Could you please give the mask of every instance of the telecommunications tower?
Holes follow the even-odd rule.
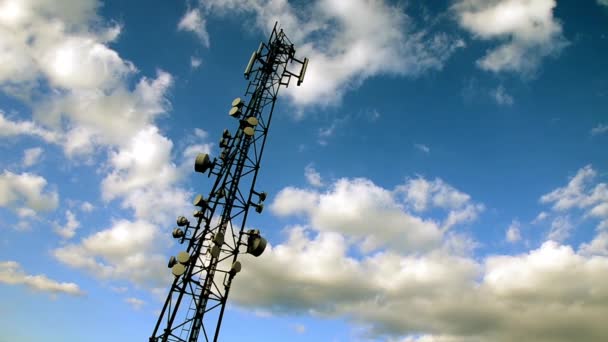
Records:
[[[263,253],[267,242],[257,229],[246,229],[246,219],[251,206],[258,213],[262,212],[267,194],[257,189],[255,185],[278,92],[281,86],[288,86],[292,77],[297,78],[297,85],[302,84],[309,59],[296,60],[294,46],[276,23],[267,43],[262,42],[257,50],[253,52],[244,72],[245,79],[249,80],[244,99],[235,98],[228,115],[238,120],[238,126],[234,131],[224,130],[219,145],[221,152],[218,158],[211,159],[208,154],[199,154],[196,158],[194,168],[196,172],[207,173],[214,181],[208,196],[198,195],[193,199],[195,209],[192,223],[184,215],[177,218],[177,227],[173,229],[172,236],[187,247],[175,257],[170,257],[168,265],[175,277],[149,341],[153,342],[180,341],[197,342],[202,335],[201,341],[217,341],[231,284],[235,276],[241,269],[241,264],[237,259],[240,253],[247,253],[257,257]],[[295,66],[300,71],[291,72]]]

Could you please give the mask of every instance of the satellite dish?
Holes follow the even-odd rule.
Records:
[[[224,233],[220,232],[218,232],[214,235],[213,240],[213,242],[216,244],[220,246],[224,243]]]
[[[203,217],[204,214],[203,211],[198,210],[194,210],[193,215],[193,217],[200,218],[198,217]]]
[[[258,257],[263,253],[265,249],[267,244],[267,240],[260,236],[253,236],[249,238],[247,252],[252,255],[256,257]]]
[[[266,192],[262,192],[260,193],[259,194],[259,199],[261,202],[265,201],[266,197],[267,199],[267,194]]]
[[[243,131],[246,135],[250,137],[254,135],[254,129],[251,127],[247,127],[243,129]]]
[[[189,224],[189,221],[183,216],[179,216],[177,219],[177,225],[181,227],[185,226]]]
[[[184,274],[186,270],[186,266],[178,263],[179,264],[175,264],[172,268],[172,272],[174,276],[178,277]]]
[[[246,120],[248,124],[252,126],[256,126],[258,123],[258,119],[254,117],[248,117],[247,120]]]
[[[244,103],[240,97],[235,98],[232,102],[232,106],[235,107],[240,107],[244,105]]]
[[[195,160],[195,164],[194,168],[196,172],[205,173],[213,164],[210,160],[209,155],[206,153],[199,153],[196,158]]]
[[[168,268],[172,268],[176,263],[177,265],[177,261],[175,257],[173,256],[171,256],[168,263]]]
[[[173,238],[182,238],[184,236],[184,232],[183,230],[179,228],[175,228],[172,233]]]
[[[222,198],[225,197],[225,192],[224,188],[222,188],[218,191],[217,191],[216,195],[218,198]]]
[[[235,274],[240,272],[242,267],[240,262],[239,261],[235,261],[232,265],[231,268],[230,273]]]
[[[232,107],[229,112],[229,115],[232,117],[239,118],[242,113],[240,108],[238,107]]]
[[[262,213],[262,212],[264,208],[264,204],[262,203],[255,205],[255,211],[258,213]]]
[[[189,253],[185,251],[181,251],[177,256],[177,261],[182,264],[186,264],[190,261],[190,257],[191,257]]]
[[[194,198],[193,203],[194,205],[199,207],[206,208],[208,205],[208,203],[206,199],[204,199],[203,195],[199,194]]]
[[[218,258],[221,250],[219,249],[221,248],[216,245],[215,245],[211,248],[210,252],[211,254],[214,258]]]

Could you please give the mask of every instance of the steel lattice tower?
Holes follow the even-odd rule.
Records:
[[[216,177],[208,196],[196,195],[194,205],[198,207],[193,214],[195,223],[180,215],[177,220],[178,227],[173,230],[173,237],[186,244],[188,248],[169,260],[169,265],[175,278],[149,341],[198,341],[200,334],[205,338],[201,341],[217,341],[232,280],[242,267],[237,259],[240,253],[248,253],[259,257],[266,247],[266,241],[260,234],[259,230],[245,230],[248,211],[252,206],[258,214],[262,212],[266,193],[256,190],[255,185],[278,92],[281,86],[288,86],[292,76],[297,78],[297,86],[302,83],[308,62],[307,57],[302,60],[295,59],[295,47],[276,23],[268,41],[260,44],[258,50],[254,51],[245,70],[245,78],[250,81],[244,95],[249,98],[248,103],[239,98],[233,100],[229,115],[240,122],[232,135],[229,130],[224,130],[219,146],[222,150],[219,157],[211,160],[208,154],[198,154],[195,163],[195,171]],[[296,74],[290,70],[294,65],[300,69]]]

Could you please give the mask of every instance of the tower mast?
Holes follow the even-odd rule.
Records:
[[[280,87],[287,87],[292,77],[296,78],[298,86],[302,83],[308,63],[308,59],[299,60],[295,58],[295,48],[282,29],[277,29],[276,22],[269,39],[261,43],[258,49],[254,51],[244,72],[245,79],[249,80],[244,99],[236,97],[228,114],[239,121],[235,131],[224,130],[219,145],[222,150],[219,157],[212,160],[208,154],[198,154],[195,163],[195,171],[215,178],[208,196],[198,195],[194,198],[195,209],[192,223],[184,216],[177,217],[177,225],[172,234],[180,243],[188,245],[186,249],[170,259],[168,265],[175,276],[149,342],[185,341],[196,342],[202,336],[201,341],[217,341],[228,296],[233,279],[241,269],[241,263],[237,260],[240,253],[248,253],[257,257],[263,253],[267,242],[256,229],[245,230],[249,209],[253,207],[258,214],[263,211],[266,193],[258,190],[255,185],[272,116]],[[295,64],[301,67],[297,74],[289,70]]]

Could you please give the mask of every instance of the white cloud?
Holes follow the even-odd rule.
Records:
[[[77,220],[75,215],[68,209],[65,214],[66,216],[66,222],[64,226],[62,226],[57,223],[54,224],[56,233],[65,239],[69,239],[73,237],[76,231],[80,226],[80,222]]]
[[[24,272],[21,267],[20,264],[14,261],[4,261],[0,263],[0,283],[3,283],[11,285],[24,285],[35,291],[46,292],[53,294],[57,294],[62,293],[77,296],[84,295],[84,293],[77,284],[70,282],[58,282],[49,278],[45,274],[35,275],[29,275]]]
[[[327,192],[321,193],[315,190],[306,190],[288,187],[280,191],[271,205],[271,210],[279,216],[302,215],[310,221],[310,225],[320,231],[343,233],[359,240],[364,250],[372,250],[387,246],[401,250],[428,250],[439,245],[444,230],[456,224],[474,220],[483,207],[477,204],[469,203],[470,197],[458,191],[439,180],[429,182],[423,179],[411,180],[405,185],[399,186],[393,191],[381,188],[365,178],[347,179],[343,178],[335,182]],[[430,196],[429,205],[445,209],[448,213],[442,228],[434,220],[426,220],[408,213],[405,209],[405,205],[416,196],[416,185],[424,183],[433,188],[432,192],[424,193]],[[426,198],[424,203],[418,201],[418,210],[424,204],[426,209]],[[405,203],[398,200],[405,194]]]
[[[600,123],[590,131],[590,133],[592,136],[604,134],[604,133],[608,132],[608,125],[602,124]]]
[[[574,226],[571,222],[569,217],[565,216],[558,216],[553,220],[551,224],[551,228],[548,234],[548,239],[559,242],[563,241],[569,237],[571,232],[574,228]]]
[[[204,139],[208,137],[208,132],[207,132],[204,130],[199,128],[195,128],[194,131],[194,135],[199,138],[202,139]]]
[[[490,51],[481,59],[477,61],[477,65],[482,69],[494,72],[510,71],[530,74],[536,70],[543,58],[559,53],[568,43],[563,36],[561,23],[554,16],[555,0],[537,0],[533,1],[523,0],[459,0],[453,7],[461,26],[472,33],[476,39],[501,41],[501,45]]]
[[[277,194],[270,208],[276,215],[283,216],[297,215],[309,213],[314,209],[318,202],[319,194],[315,192],[291,187],[286,187]]]
[[[396,191],[383,190],[365,179],[339,181],[327,192],[287,188],[280,192],[271,208],[280,215],[305,214],[306,225],[287,227],[288,240],[272,246],[257,260],[248,262],[234,283],[232,297],[239,306],[278,313],[311,313],[327,317],[344,318],[363,327],[365,336],[388,338],[392,341],[524,341],[534,334],[536,342],[571,341],[574,335],[577,341],[596,341],[608,333],[597,311],[607,309],[608,266],[605,239],[600,233],[591,243],[581,245],[580,252],[576,254],[571,247],[550,241],[527,253],[513,256],[496,255],[478,258],[468,254],[459,254],[451,247],[449,234],[442,234],[431,248],[393,249],[378,252],[373,248],[360,248],[362,256],[352,257],[351,247],[361,247],[360,231],[356,229],[360,221],[370,225],[369,233],[384,242],[385,232],[391,221],[390,215],[377,215],[379,208],[401,207],[394,197],[404,195],[405,203],[417,203],[406,193],[417,190],[419,209],[442,206],[447,212],[473,205],[469,197],[447,195],[457,190],[444,183],[419,179],[410,180]],[[515,220],[511,226],[511,241],[521,240],[520,224]],[[334,210],[333,217],[323,217],[323,204]],[[439,185],[444,189],[440,201],[433,198]],[[541,322],[534,319],[540,316],[545,317]],[[375,216],[383,217],[376,223]],[[407,230],[400,233],[411,235]]]
[[[442,33],[435,34],[415,26],[411,18],[406,15],[403,6],[389,4],[383,1],[356,0],[352,1],[332,0],[318,0],[300,8],[294,8],[288,1],[273,1],[269,2],[260,0],[242,1],[213,0],[200,2],[206,13],[232,16],[236,13],[255,13],[255,25],[266,33],[273,26],[275,21],[279,21],[290,39],[295,43],[299,56],[310,58],[305,80],[301,87],[288,88],[284,91],[296,105],[332,105],[340,102],[345,92],[357,87],[368,78],[384,74],[393,74],[405,76],[417,76],[431,70],[440,70],[454,51],[464,45],[463,41]],[[248,30],[251,22],[247,22]]]
[[[94,209],[94,207],[90,202],[86,201],[81,204],[80,208],[83,212],[87,212],[88,213],[93,211]]]
[[[535,341],[571,341],[574,335],[577,341],[593,342],[599,340],[608,333],[602,318],[607,313],[608,257],[586,257],[573,251],[570,247],[548,242],[535,250],[517,256],[493,256],[485,258],[481,262],[436,251],[415,255],[402,255],[390,252],[377,253],[357,259],[347,256],[349,236],[331,232],[313,233],[301,227],[291,227],[287,242],[271,247],[258,259],[249,261],[235,280],[230,297],[240,306],[280,313],[313,313],[327,317],[344,318],[366,328],[366,336],[401,339],[405,341],[526,341],[533,335]]]
[[[90,153],[96,145],[107,145],[114,146],[128,143],[131,137],[148,128],[157,116],[165,112],[170,107],[164,96],[172,84],[172,76],[164,71],[158,71],[156,78],[151,80],[145,77],[140,80],[133,91],[128,90],[123,84],[107,92],[73,91],[63,96],[56,96],[38,107],[37,112],[38,119],[47,121],[64,115],[72,121],[72,126],[65,128],[66,141],[64,147],[65,151],[68,155]]]
[[[495,101],[500,105],[505,105],[509,106],[513,104],[514,100],[512,96],[507,93],[505,89],[501,84],[499,87],[493,90],[492,90],[490,94]]]
[[[408,179],[405,185],[400,186],[396,189],[405,195],[406,202],[412,206],[415,211],[424,211],[432,206],[447,209],[457,209],[463,207],[471,200],[469,195],[459,191],[440,179],[429,181],[421,177],[413,179]]]
[[[69,0],[58,3],[52,1],[24,0],[10,2],[11,11],[2,13],[6,20],[0,27],[0,88],[32,108],[32,121],[13,120],[0,113],[0,136],[33,135],[62,146],[67,156],[108,156],[108,161],[88,159],[97,164],[104,180],[101,185],[102,198],[107,201],[120,200],[123,208],[133,209],[133,219],[113,218],[110,227],[92,233],[79,241],[67,244],[52,251],[56,259],[70,266],[88,271],[98,278],[127,280],[148,288],[156,286],[163,287],[169,282],[170,274],[156,265],[167,263],[159,251],[170,243],[159,233],[158,222],[174,217],[186,207],[190,210],[189,194],[177,185],[183,172],[171,159],[172,142],[161,134],[155,124],[156,119],[171,108],[167,94],[173,83],[173,76],[159,69],[154,77],[136,76],[137,70],[131,62],[122,58],[109,44],[120,35],[121,27],[117,25],[108,26],[96,13],[100,3],[95,0]],[[36,210],[57,207],[58,197],[55,192],[42,193],[46,179],[29,174],[15,175],[6,171],[0,178],[0,205],[24,205],[16,209],[23,218],[31,217],[31,208]],[[73,236],[78,225],[74,212],[68,211],[65,226],[57,227],[57,231],[67,237]],[[93,205],[87,202],[80,207],[85,212],[92,210]],[[0,7],[10,3],[4,0]]]
[[[113,169],[102,182],[102,195],[105,200],[111,200],[119,197],[123,198],[123,207],[132,208],[135,212],[135,216],[142,219],[158,222],[167,219],[188,206],[190,193],[174,185],[181,177],[178,167],[171,160],[171,150],[173,145],[171,141],[160,134],[155,126],[149,126],[131,138],[128,144],[116,151],[110,153],[109,162]]]
[[[142,300],[134,297],[130,297],[125,299],[125,302],[131,305],[134,310],[139,310],[145,305],[145,301]]]
[[[430,153],[430,149],[427,145],[421,144],[414,144],[414,147],[420,151],[426,153],[426,154]]]
[[[608,6],[608,0],[597,0],[597,3],[600,5]]]
[[[508,242],[513,243],[517,242],[521,240],[520,225],[519,221],[514,220],[507,229],[505,237]]]
[[[152,123],[155,118],[169,108],[165,95],[172,82],[172,76],[160,70],[155,80],[142,77],[132,90],[130,77],[137,71],[132,63],[121,58],[117,52],[108,47],[109,43],[117,38],[121,30],[120,26],[106,26],[95,13],[100,3],[93,0],[65,1],[60,4],[48,1],[25,0],[21,1],[5,1],[3,6],[10,9],[10,20],[0,28],[0,49],[3,53],[0,69],[0,88],[20,99],[32,107],[34,121],[10,121],[0,114],[0,136],[24,134],[39,136],[46,141],[61,144],[68,155],[92,153],[96,145],[120,145],[131,136]],[[42,85],[49,86],[51,90],[41,89]]]
[[[175,166],[171,164],[170,155],[173,144],[170,140],[161,135],[156,127],[150,126],[131,138],[126,146],[110,153],[109,161],[114,170],[102,182],[103,195],[104,199],[112,199],[119,195],[127,194],[136,189],[157,186],[163,187],[175,181],[178,175]]]
[[[455,209],[450,211],[446,219],[443,224],[443,229],[446,230],[456,225],[464,223],[469,223],[475,221],[478,217],[479,214],[485,210],[485,206],[481,204],[467,204],[461,208]]]
[[[583,243],[579,248],[580,253],[586,255],[590,256],[597,255],[608,257],[608,232],[602,230],[591,242],[587,243]]]
[[[128,287],[125,286],[121,287],[116,287],[114,286],[109,288],[114,292],[119,293],[126,293],[128,291]]]
[[[17,208],[16,212],[19,217],[22,218],[32,218],[36,216],[36,211],[30,208],[24,207],[20,208]]]
[[[146,288],[163,287],[170,281],[170,272],[164,267],[158,266],[166,264],[166,257],[158,253],[160,246],[167,243],[156,226],[142,220],[136,221],[121,220],[113,222],[111,227],[92,234],[76,243],[57,248],[52,252],[55,258],[61,262],[72,267],[82,269],[101,279],[115,279],[128,280],[135,284]]]
[[[330,126],[326,127],[322,127],[318,129],[318,143],[323,146],[327,145],[328,143],[329,138],[333,136],[335,132],[339,125],[341,125],[345,123],[346,119],[342,119],[342,120],[337,119],[332,122]]]
[[[48,182],[42,177],[34,174],[26,173],[16,174],[6,170],[0,175],[0,207],[28,208],[37,212],[53,210],[57,207],[59,197],[56,191],[43,191]]]
[[[178,30],[189,31],[195,34],[199,38],[201,42],[205,47],[209,47],[210,41],[209,36],[206,30],[206,22],[201,13],[198,9],[189,9],[180,20],[178,24]]]
[[[597,172],[589,165],[579,169],[575,176],[571,178],[566,186],[557,188],[549,193],[542,196],[540,200],[543,203],[553,203],[553,210],[560,213],[575,209],[583,210],[585,217],[590,217],[600,219],[601,221],[597,228],[602,228],[605,224],[608,228],[608,184],[601,182],[593,184],[593,182],[597,176]],[[562,232],[569,232],[569,225],[562,220],[558,222],[554,221],[554,227],[551,231]]]
[[[191,56],[190,60],[190,64],[192,69],[196,69],[200,67],[202,63],[202,59],[201,59],[197,57]]]
[[[293,327],[294,331],[299,334],[304,334],[306,331],[306,326],[302,324],[294,324]]]
[[[541,211],[531,223],[533,224],[537,224],[545,220],[548,216],[547,212]]]
[[[32,148],[24,150],[24,155],[23,159],[22,164],[24,167],[28,167],[33,165],[37,163],[41,156],[43,151],[42,148],[36,147],[37,148]]]
[[[315,170],[313,166],[309,164],[305,168],[305,177],[307,181],[311,186],[318,187],[322,187],[323,185],[322,179],[320,173]]]
[[[42,139],[47,142],[56,143],[60,140],[60,135],[52,131],[43,128],[38,125],[32,121],[12,121],[6,118],[0,110],[0,137],[9,137],[21,135],[27,135],[36,136]]]

